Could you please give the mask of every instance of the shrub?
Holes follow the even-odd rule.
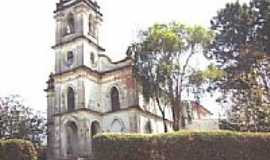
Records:
[[[35,149],[32,143],[28,141],[22,140],[0,140],[0,160],[37,160],[37,154]]]
[[[173,133],[153,135],[121,134],[106,134],[100,135],[94,138],[93,153],[97,160],[270,160],[270,134],[264,133],[248,133],[226,132],[176,132]]]

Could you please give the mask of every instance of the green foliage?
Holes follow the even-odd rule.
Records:
[[[170,24],[156,24],[151,27],[146,31],[143,31],[142,37],[143,39],[143,46],[145,50],[150,51],[156,51],[171,52],[175,52],[179,51],[179,48],[183,48],[185,47],[185,43],[182,38],[183,35],[179,35],[178,33],[179,33],[185,29],[185,25],[177,23],[172,23]]]
[[[202,72],[202,75],[203,79],[208,80],[211,82],[215,81],[220,80],[225,76],[225,71],[218,68],[212,64],[213,65],[209,65],[207,69]]]
[[[207,69],[203,70],[195,71],[189,77],[189,83],[197,86],[201,86],[202,84],[206,82],[210,83],[214,83],[214,82],[222,80],[226,73],[224,70],[218,68],[212,64],[210,65],[209,65]]]
[[[256,133],[221,132],[191,132],[185,131],[183,132],[176,132],[165,134],[149,135],[127,134],[108,134],[100,135],[94,138],[94,155],[97,160],[113,160],[117,159],[122,160],[143,160],[141,159],[150,160],[225,160],[268,160],[270,155],[269,151],[270,147],[270,134]]]
[[[202,84],[203,80],[194,78],[192,81],[198,85],[194,86],[189,84],[189,77],[194,75],[193,71],[195,67],[190,65],[190,62],[194,55],[201,53],[205,50],[212,40],[214,36],[213,32],[200,26],[189,26],[175,22],[167,24],[155,24],[147,30],[142,32],[140,42],[133,45],[135,52],[135,69],[137,77],[143,88],[143,94],[146,100],[153,99],[160,102],[157,102],[160,110],[164,115],[164,109],[159,103],[162,101],[173,108],[174,129],[178,130],[180,126],[179,122],[183,117],[183,110],[181,105],[182,93],[188,90],[200,90],[201,88],[198,84]]]
[[[214,33],[212,31],[205,28],[204,27],[195,25],[194,27],[188,27],[187,29],[189,36],[187,40],[188,40],[188,44],[193,45],[199,44],[204,48],[208,47],[209,43],[210,44],[214,37]]]
[[[191,46],[199,45],[205,47],[212,41],[214,37],[214,33],[212,31],[205,28],[201,26],[196,25],[194,26],[189,26],[176,22],[171,22],[173,23],[165,24],[155,24],[147,30],[146,31],[142,31],[140,37],[141,35],[142,41],[139,43],[143,43],[143,49],[144,51],[155,52],[163,52],[172,53],[179,52],[183,53],[185,51],[189,50]]]
[[[20,97],[18,96],[10,96],[8,97],[0,97],[0,139],[23,139],[31,141],[31,142],[37,146],[40,146],[45,138],[46,134],[46,121],[43,115],[40,113],[34,111],[29,107],[25,106],[22,102]]]
[[[270,80],[270,60],[269,56],[270,50],[270,13],[270,0],[251,0],[249,4],[240,4],[239,2],[229,3],[215,15],[211,22],[211,27],[216,34],[213,42],[209,47],[209,52],[205,55],[215,61],[214,66],[215,69],[206,74],[212,82],[209,88],[219,91],[223,95],[217,99],[223,106],[227,106],[228,110],[229,123],[234,123],[230,126],[235,126],[243,131],[270,131],[270,104]]]
[[[37,160],[37,153],[35,149],[35,148],[31,142],[22,140],[0,140],[0,159],[3,160]]]

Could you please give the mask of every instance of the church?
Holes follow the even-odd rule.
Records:
[[[162,118],[160,113],[154,102],[146,103],[141,92],[142,89],[136,80],[134,74],[132,56],[127,55],[124,59],[116,62],[112,61],[105,53],[105,49],[100,44],[99,34],[103,20],[103,16],[100,10],[100,6],[91,0],[61,0],[57,3],[54,15],[56,25],[55,38],[55,44],[53,48],[55,52],[55,69],[47,82],[47,89],[46,87],[47,99],[48,141],[48,160],[64,160],[91,159],[92,155],[92,137],[98,133],[109,132],[140,133],[161,133],[164,131]],[[166,112],[166,122],[170,132],[172,129],[172,114],[170,108]],[[206,117],[211,114],[206,108],[203,107],[195,114]]]

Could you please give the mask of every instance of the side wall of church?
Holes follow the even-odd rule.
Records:
[[[162,119],[159,117],[158,117],[141,112],[139,112],[137,113],[138,121],[138,127],[139,125],[138,132],[141,133],[164,133],[164,127]],[[166,122],[168,129],[168,131],[172,131],[172,123],[168,121]]]
[[[130,111],[118,111],[120,112],[111,113],[104,115],[103,120],[103,131],[106,132],[130,132],[132,129],[130,123],[131,122],[130,119],[133,115],[134,117],[134,113]]]
[[[112,110],[111,93],[112,88],[114,87],[118,90],[119,94],[119,98],[120,106],[121,109],[125,109],[129,107],[136,106],[138,105],[136,91],[136,87],[134,77],[132,77],[132,69],[131,67],[127,67],[127,68],[107,73],[102,77],[101,84],[100,96],[101,98],[101,105],[104,110],[102,111],[105,112],[109,112]]]
[[[161,111],[160,111],[158,106],[156,102],[152,99],[149,100],[149,102],[146,101],[142,93],[143,92],[138,92],[139,96],[138,96],[139,101],[139,105],[143,110],[154,114],[160,117],[162,117]],[[172,115],[172,111],[170,107],[166,107],[165,110],[165,118],[172,121],[173,119]],[[164,105],[161,101],[161,106],[164,107]]]

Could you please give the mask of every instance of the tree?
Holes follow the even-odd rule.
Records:
[[[27,107],[23,104],[21,99],[20,96],[14,95],[7,97],[0,97],[0,129],[1,127],[0,134],[0,139],[22,139],[29,140],[34,144],[37,146],[40,146],[44,140],[44,139],[46,135],[46,121],[42,114],[43,113],[33,111],[31,108]]]
[[[194,71],[196,71],[196,67],[190,65],[191,60],[196,55],[202,52],[211,41],[213,37],[212,32],[200,26],[194,26],[190,27],[182,24],[173,22],[168,24],[155,24],[146,31],[142,31],[140,35],[141,40],[139,43],[133,44],[136,46],[135,65],[136,72],[143,87],[143,92],[146,97],[154,99],[157,103],[164,119],[165,113],[161,105],[161,100],[166,104],[172,107],[174,124],[173,125],[174,130],[178,130],[182,127],[185,127],[184,115],[184,111],[182,103],[183,93],[191,91],[195,93],[200,89],[189,83],[189,77],[193,75]]]
[[[150,99],[154,100],[156,102],[160,112],[162,116],[164,128],[164,132],[168,132],[168,128],[166,122],[166,118],[165,111],[168,106],[167,107],[168,101],[168,97],[164,90],[163,91],[164,85],[163,81],[164,82],[165,78],[159,65],[159,64],[162,60],[162,58],[159,58],[155,53],[151,52],[147,53],[137,52],[135,64],[136,76],[137,80],[138,79],[142,86],[142,92],[144,97],[147,103],[148,102],[149,104]]]
[[[218,79],[213,80],[209,89],[221,91],[222,95],[217,101],[226,105],[230,105],[229,116],[230,121],[233,125],[242,130],[257,131],[262,131],[269,130],[270,124],[269,118],[270,109],[269,111],[270,94],[269,89],[270,85],[269,81],[270,69],[269,60],[270,46],[270,33],[269,29],[270,25],[270,0],[253,0],[248,4],[241,4],[238,2],[232,3],[228,3],[225,8],[220,10],[217,14],[211,21],[211,27],[216,35],[212,44],[210,45],[208,54],[206,54],[207,57],[215,60],[214,64],[217,70],[223,71],[223,75]]]

